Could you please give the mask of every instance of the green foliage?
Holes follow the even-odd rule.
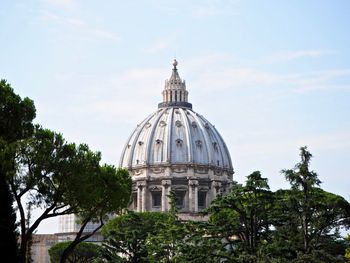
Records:
[[[16,214],[12,206],[13,200],[13,196],[9,188],[8,177],[15,172],[14,162],[15,156],[12,144],[29,136],[32,132],[33,128],[32,121],[35,117],[35,109],[33,101],[27,98],[22,100],[20,96],[16,95],[10,85],[4,80],[0,80],[0,215],[0,246],[4,252],[1,257],[9,262],[16,262],[18,257],[16,223]]]
[[[308,152],[306,147],[301,147],[301,160],[292,170],[283,170],[282,172],[291,185],[291,189],[285,190],[278,190],[275,194],[275,203],[271,223],[274,228],[270,235],[270,242],[261,247],[261,254],[268,255],[272,259],[282,259],[291,262],[342,262],[341,254],[344,255],[344,243],[339,241],[339,229],[343,227],[349,227],[350,211],[350,204],[343,198],[339,196],[325,191],[319,188],[320,182],[316,173],[309,170],[309,165],[312,155]]]
[[[247,263],[256,262],[260,263],[311,262],[343,262],[346,244],[339,237],[339,228],[349,226],[350,204],[342,197],[325,191],[318,187],[320,183],[315,172],[309,171],[309,163],[311,156],[303,147],[302,152],[302,163],[297,165],[294,170],[285,170],[291,183],[291,189],[281,190],[274,192],[270,191],[267,179],[262,177],[260,172],[255,172],[248,176],[245,185],[235,185],[227,195],[219,196],[205,212],[210,216],[208,222],[188,222],[182,221],[178,218],[174,193],[169,196],[172,207],[164,218],[158,217],[158,213],[130,213],[115,219],[115,225],[109,225],[103,230],[107,238],[105,245],[105,258],[112,262],[222,262]],[[309,218],[307,230],[308,240],[308,250],[305,250],[305,238],[302,224],[306,214]]]
[[[350,235],[347,235],[345,238],[347,249],[346,247],[345,254],[345,259],[348,261],[346,262],[350,262]]]
[[[108,218],[107,214],[110,214],[111,212],[118,213],[127,206],[130,200],[132,182],[127,170],[121,169],[116,170],[113,166],[105,165],[99,168],[99,172],[94,177],[86,176],[87,181],[84,182],[84,188],[79,190],[89,191],[85,193],[89,196],[84,198],[84,203],[78,205],[79,211],[74,212],[81,218],[81,227],[72,243],[64,251],[61,258],[61,262],[65,262],[68,258],[70,254],[79,243],[89,238],[100,229]],[[88,222],[99,222],[99,225],[92,232],[84,234],[84,230]]]
[[[121,215],[109,221],[102,229],[102,233],[105,238],[104,244],[103,257],[110,262],[148,262],[149,253],[147,244],[150,238],[163,230],[162,227],[162,223],[169,220],[169,214],[157,212],[143,212],[145,213],[128,212],[127,214]],[[120,256],[121,254],[125,256],[122,259]]]
[[[4,80],[0,80],[0,138],[8,143],[14,142],[20,139],[25,138],[31,135],[33,128],[32,120],[35,118],[35,111],[34,102],[28,98],[21,99],[19,95],[16,95],[10,85]]]
[[[92,243],[87,242],[83,242],[79,244],[78,244],[68,258],[67,261],[73,263],[89,263],[93,262],[98,258],[100,254],[101,248],[100,246]],[[70,242],[59,242],[53,246],[49,249],[50,261],[52,263],[57,263],[59,262],[64,250],[72,243]]]
[[[78,243],[84,240],[89,236],[81,236],[84,228],[89,221],[99,221],[102,227],[106,213],[117,212],[128,205],[131,192],[131,180],[126,170],[117,170],[112,166],[105,165],[100,166],[100,153],[92,152],[87,145],[83,144],[78,145],[66,142],[61,134],[36,126],[33,135],[28,139],[17,144],[16,152],[17,170],[9,180],[21,215],[21,228],[22,244],[26,244],[31,235],[44,219],[66,214],[75,213],[81,218],[82,229],[76,241],[72,243],[70,250]],[[24,209],[26,203],[30,203],[33,208],[42,208],[43,212],[28,228],[24,227],[26,220]],[[28,197],[23,199],[24,194]]]
[[[270,215],[274,207],[274,199],[273,194],[270,190],[266,178],[262,178],[260,172],[256,171],[247,177],[246,185],[234,185],[230,193],[216,199],[208,210],[211,214],[210,220],[217,225],[225,238],[230,245],[232,245],[230,240],[234,237],[240,241],[235,241],[235,249],[243,250],[255,255],[260,242],[268,238],[269,230],[271,223]],[[227,217],[227,221],[223,219]]]

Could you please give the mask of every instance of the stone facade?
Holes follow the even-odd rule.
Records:
[[[49,263],[50,259],[48,251],[50,247],[51,247],[58,242],[58,239],[57,235],[53,234],[34,234],[32,237],[32,244],[31,249],[32,259],[34,263]]]

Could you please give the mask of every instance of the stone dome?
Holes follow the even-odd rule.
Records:
[[[192,104],[188,102],[188,94],[185,81],[180,78],[177,68],[178,63],[174,59],[172,73],[170,79],[165,81],[165,86],[163,92],[163,102],[158,104],[158,110],[151,114],[138,125],[131,134],[126,143],[122,152],[119,166],[128,169],[133,181],[133,202],[132,209],[139,211],[167,211],[169,207],[168,192],[173,191],[178,196],[180,212],[195,213],[208,206],[217,194],[226,192],[232,183],[233,167],[228,149],[223,139],[214,126],[201,115],[192,110]]]
[[[162,108],[153,113],[138,125],[129,138],[123,151],[120,166],[130,169],[145,166],[194,165],[202,167],[211,167],[214,169],[226,170],[230,174],[233,170],[229,152],[222,138],[213,125],[202,116],[196,113],[189,108],[171,106]]]

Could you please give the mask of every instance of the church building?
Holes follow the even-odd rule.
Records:
[[[133,201],[130,209],[137,211],[169,211],[169,200],[168,195],[171,190],[176,194],[176,203],[182,218],[192,219],[200,209],[206,208],[215,197],[228,191],[233,181],[232,177],[234,172],[228,148],[216,128],[203,116],[193,111],[192,104],[188,102],[188,94],[185,81],[180,78],[177,67],[178,62],[174,59],[172,73],[170,79],[165,81],[164,89],[162,93],[163,101],[158,104],[158,110],[144,119],[131,134],[126,143],[122,152],[119,166],[128,169],[133,181]]]

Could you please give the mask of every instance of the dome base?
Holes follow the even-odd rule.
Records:
[[[187,102],[163,102],[158,104],[158,108],[176,107],[187,108],[192,109],[192,104]]]

